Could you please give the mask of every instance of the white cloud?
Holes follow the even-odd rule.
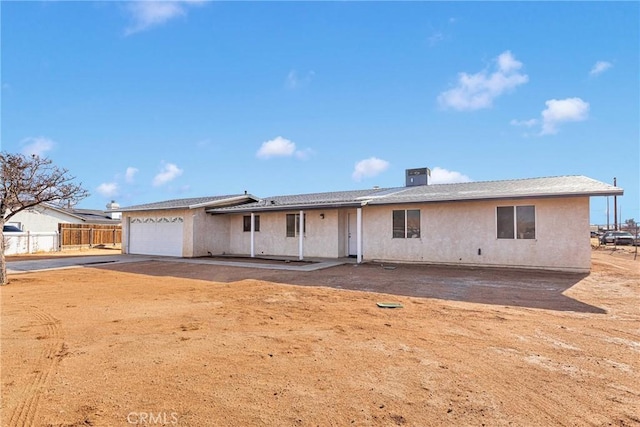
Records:
[[[521,126],[529,128],[534,126],[539,123],[537,119],[521,120],[516,120],[514,119],[509,122],[513,126]]]
[[[286,80],[286,84],[287,88],[294,90],[306,86],[310,84],[315,75],[315,71],[310,71],[305,74],[300,76],[296,70],[291,70],[287,76]]]
[[[293,155],[296,151],[296,147],[295,143],[291,141],[280,136],[279,136],[274,139],[267,141],[263,142],[260,148],[256,154],[257,157],[267,159],[273,157],[288,157]]]
[[[41,157],[47,152],[53,149],[56,143],[50,139],[43,137],[29,137],[22,140],[20,144],[23,146],[21,153],[28,156],[35,155]]]
[[[118,187],[117,183],[111,182],[109,183],[103,183],[98,186],[96,190],[98,193],[104,197],[113,197],[117,195],[118,195]]]
[[[457,86],[438,95],[438,103],[444,108],[450,108],[461,111],[482,109],[491,107],[494,99],[506,92],[510,91],[522,84],[528,82],[528,76],[519,72],[523,64],[516,60],[510,51],[505,51],[496,58],[496,69],[491,74],[486,70],[473,74],[459,73]]]
[[[592,68],[589,73],[591,76],[595,76],[600,74],[604,72],[613,66],[613,64],[609,62],[605,61],[597,61]]]
[[[558,125],[564,122],[572,122],[587,120],[590,106],[589,103],[579,98],[575,97],[561,100],[552,99],[545,102],[547,108],[542,111],[542,126],[541,135],[556,134]]]
[[[438,167],[436,167],[431,170],[431,177],[429,182],[432,184],[444,184],[457,183],[468,182],[472,181],[468,176],[456,171],[450,171],[446,169]]]
[[[148,1],[135,1],[128,4],[127,9],[133,21],[131,25],[125,29],[125,35],[129,35],[143,31],[163,24],[175,18],[187,15],[187,8],[184,6],[188,5],[204,3],[204,1],[191,0],[189,1],[182,0],[176,1]]]
[[[365,178],[373,177],[381,173],[387,169],[390,164],[386,161],[375,157],[371,157],[360,161],[355,164],[355,168],[352,174],[352,178],[356,181],[360,181]]]
[[[125,176],[125,181],[128,183],[133,183],[135,175],[139,170],[137,168],[133,167],[129,167],[126,169]]]
[[[184,171],[174,164],[172,163],[166,163],[163,167],[161,171],[154,177],[153,182],[153,186],[160,186],[169,182],[173,180],[182,174]]]
[[[294,156],[301,160],[306,160],[316,153],[310,147],[303,150],[298,150],[295,143],[285,138],[279,136],[271,140],[263,142],[256,154],[258,158],[268,159],[272,157],[290,157]]]

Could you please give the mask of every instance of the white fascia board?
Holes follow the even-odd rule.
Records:
[[[382,198],[366,200],[363,204],[380,205],[423,203],[441,203],[452,202],[502,200],[555,198],[572,197],[620,196],[624,193],[621,188],[620,191],[595,191],[591,192],[587,191],[567,192],[531,193],[516,193],[469,195],[471,194],[454,196],[449,195],[442,196],[443,193],[435,194],[430,194],[430,197],[394,198],[388,199]]]
[[[255,197],[248,195],[242,195],[240,196],[232,197],[218,200],[186,206],[190,209],[195,209],[203,207],[214,207],[222,205],[249,200],[258,201]]]

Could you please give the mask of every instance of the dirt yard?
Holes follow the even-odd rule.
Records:
[[[149,425],[205,426],[442,426],[545,426],[549,425],[640,426],[640,263],[630,251],[593,250],[593,270],[589,276],[538,272],[371,265],[337,267],[306,273],[264,270],[157,261],[14,275],[9,285],[1,288],[1,426],[116,426]],[[403,308],[379,309],[376,302],[399,302]]]

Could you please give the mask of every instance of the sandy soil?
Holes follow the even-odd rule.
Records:
[[[549,425],[640,426],[640,263],[630,251],[593,250],[593,273],[587,276],[496,270],[464,270],[411,266],[385,269],[378,265],[338,267],[309,273],[300,273],[176,263],[150,262],[14,275],[9,286],[1,287],[1,426],[88,426],[172,425],[187,426],[331,426]],[[403,308],[381,309],[375,304],[381,301],[400,302]],[[391,292],[386,294],[353,290],[348,287]]]
[[[118,246],[104,246],[91,248],[87,247],[71,249],[67,249],[62,251],[48,252],[40,252],[28,254],[12,255],[6,256],[6,262],[43,259],[48,259],[64,257],[87,256],[99,256],[120,254],[122,249]]]

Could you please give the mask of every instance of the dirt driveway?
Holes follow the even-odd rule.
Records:
[[[579,275],[497,270],[464,270],[411,266],[343,266],[306,273],[160,262],[155,261],[15,275],[8,286],[0,288],[2,324],[1,374],[2,426],[87,426],[174,425],[184,426],[407,425],[415,426],[466,425],[603,425],[627,426],[640,425],[640,264],[629,253],[595,250],[592,275]],[[375,305],[381,301],[400,302],[403,308],[381,309]]]

